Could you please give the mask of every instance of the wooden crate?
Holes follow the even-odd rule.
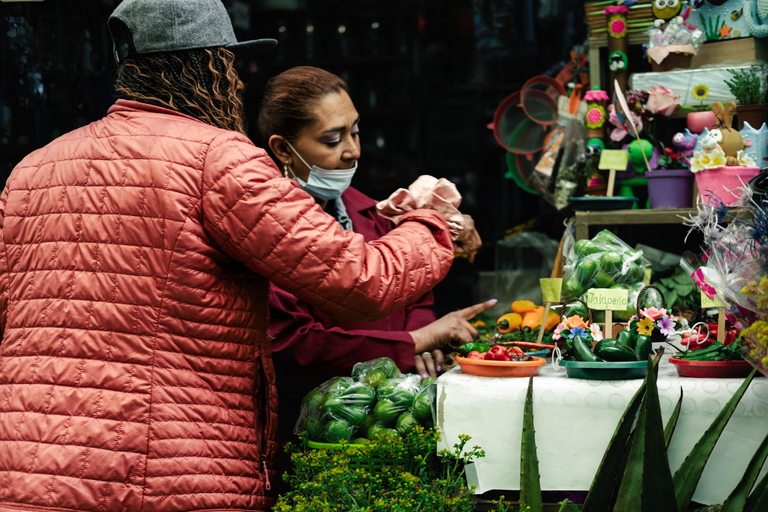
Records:
[[[757,60],[768,61],[768,39],[764,38],[746,37],[707,42],[701,45],[697,53],[692,59],[691,64],[691,68],[700,68],[707,65],[714,64],[718,64],[730,60]]]

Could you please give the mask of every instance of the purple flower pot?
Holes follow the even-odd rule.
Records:
[[[670,170],[662,169],[646,172],[644,176],[647,178],[650,208],[654,209],[675,208],[692,208],[693,194],[694,175],[690,170],[684,169],[674,169]]]

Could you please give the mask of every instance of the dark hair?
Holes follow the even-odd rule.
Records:
[[[118,68],[115,89],[118,98],[140,101],[180,112],[217,127],[246,134],[244,124],[242,103],[238,96],[240,82],[234,66],[235,55],[224,48],[212,49],[198,49],[174,52],[134,55],[124,60]]]
[[[261,100],[256,124],[255,143],[266,148],[269,137],[276,134],[284,137],[290,141],[294,141],[302,130],[317,121],[314,115],[313,108],[322,98],[331,93],[348,92],[347,84],[343,79],[325,70],[308,66],[298,66],[285,71],[270,79],[265,86]]]

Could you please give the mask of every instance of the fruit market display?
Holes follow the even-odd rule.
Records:
[[[429,386],[435,378],[423,378],[415,374],[402,374],[392,359],[384,357],[354,365],[351,376],[336,377],[325,382],[307,394],[302,401],[301,412],[294,433],[306,432],[309,440],[324,443],[337,443],[347,441],[353,444],[365,444],[383,433],[405,435],[418,425],[428,428],[432,426],[432,399],[429,393]]]

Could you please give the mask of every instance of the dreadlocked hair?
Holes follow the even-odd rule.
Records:
[[[118,98],[140,101],[184,113],[211,125],[245,134],[243,104],[238,96],[239,80],[234,65],[235,55],[224,48],[212,49],[198,49],[167,53],[135,55],[128,59],[118,69],[115,90]]]

